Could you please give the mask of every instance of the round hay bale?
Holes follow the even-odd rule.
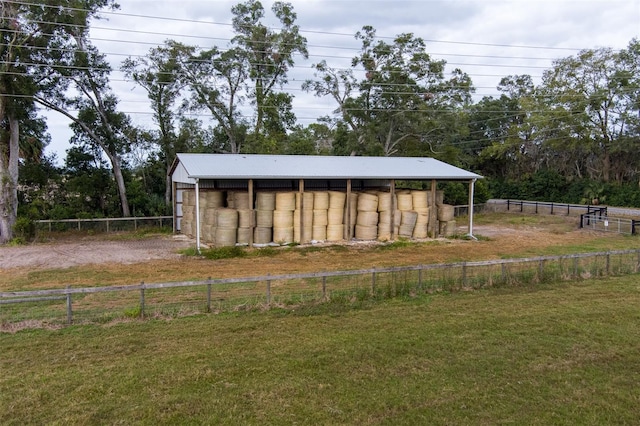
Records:
[[[215,236],[216,228],[215,226],[207,225],[203,225],[202,228],[202,240],[207,243],[211,244],[215,244]]]
[[[272,240],[272,227],[256,227],[254,230],[254,244],[269,244]]]
[[[455,220],[451,220],[449,221],[441,221],[439,224],[439,234],[446,237],[454,236],[456,232],[456,222]]]
[[[326,227],[328,223],[328,212],[326,209],[318,210],[314,209],[313,212],[313,226],[324,226]]]
[[[252,204],[250,199],[249,198],[249,193],[247,192],[234,192],[234,208],[238,210],[249,210]]]
[[[373,194],[365,193],[361,193],[358,195],[357,208],[358,212],[362,211],[377,212],[378,208],[378,196]]]
[[[253,229],[249,227],[239,227],[237,230],[237,243],[242,244],[249,244],[252,236]]]
[[[413,209],[413,198],[410,192],[408,193],[400,193],[397,195],[398,209],[404,211],[408,211]]]
[[[314,196],[314,199],[313,208],[319,210],[327,210],[329,207],[329,193],[326,191],[315,191],[317,192],[313,192]]]
[[[256,195],[256,210],[271,211],[275,210],[275,203],[276,193],[272,192],[258,192]]]
[[[379,224],[378,227],[378,234],[377,239],[381,241],[389,241],[391,238],[391,232],[389,224],[385,224]],[[398,235],[399,231],[399,227],[398,226],[394,226],[394,235]]]
[[[378,226],[376,225],[370,226],[366,225],[362,225],[356,224],[355,229],[355,238],[362,240],[374,240],[377,238]]]
[[[217,227],[215,234],[215,240],[216,246],[235,246],[237,239],[237,227]]]
[[[331,208],[327,210],[327,221],[328,225],[342,225],[344,222],[344,208]]]
[[[378,213],[375,211],[358,211],[356,222],[356,225],[369,226],[377,226],[378,222]]]
[[[204,198],[206,202],[207,207],[212,208],[223,208],[225,201],[225,196],[224,192],[220,191],[208,191],[204,193]]]
[[[428,227],[427,223],[416,223],[416,225],[413,231],[413,233],[412,237],[415,238],[427,238],[428,234]]]
[[[309,192],[299,193],[299,192],[295,194],[296,200],[296,209],[301,209],[302,207],[306,210],[310,211],[314,209],[314,192]],[[304,202],[302,206],[302,201]]]
[[[418,215],[418,213],[414,211],[402,211],[401,216],[401,221],[400,226],[410,226],[412,230],[416,223]]]
[[[327,236],[327,226],[318,225],[314,225],[312,228],[312,240],[321,241],[322,241],[326,240]]]
[[[278,209],[273,212],[273,228],[286,228],[293,227],[294,217],[293,210],[278,210]]]
[[[295,192],[277,192],[275,196],[275,210],[286,211],[291,211],[295,210]]]
[[[294,231],[293,227],[273,227],[273,241],[280,244],[289,244],[294,241],[293,237]]]
[[[445,204],[443,204],[437,207],[437,217],[439,221],[445,222],[450,221],[454,219],[454,206]]]
[[[339,241],[344,239],[344,225],[340,224],[335,224],[333,225],[328,225],[326,231],[326,240],[329,241]]]
[[[314,215],[314,211],[312,210],[306,210],[305,208],[303,215],[302,222],[304,227],[310,227],[313,225]],[[294,213],[294,227],[299,227],[300,225],[300,220],[301,210],[295,210]]]
[[[425,191],[420,191],[416,190],[411,192],[412,197],[413,209],[414,210],[422,209],[424,208],[428,208],[428,193]]]
[[[182,205],[185,206],[190,206],[195,204],[195,202],[193,198],[195,193],[191,190],[183,190],[182,193]]]
[[[307,243],[311,241],[312,235],[312,226],[306,226],[302,229],[304,230],[304,235],[301,235],[301,230],[299,226],[294,226],[294,242],[303,243]]]
[[[328,209],[344,209],[346,202],[346,193],[338,191],[329,191],[329,202]]]
[[[391,211],[383,211],[379,213],[379,223],[385,223],[389,224],[391,221]],[[394,218],[395,226],[399,226],[401,222],[402,214],[401,210],[396,210],[394,214]]]
[[[207,208],[204,213],[203,217],[201,218],[202,222],[204,225],[217,226],[217,209],[215,208]]]
[[[234,229],[238,227],[238,214],[237,210],[228,208],[217,209],[217,226],[224,228],[234,228]]]
[[[406,225],[401,225],[399,228],[399,232],[398,234],[403,237],[411,238],[413,234],[414,228],[415,225],[408,225],[404,224]]]
[[[378,206],[377,210],[380,212],[385,211],[389,211],[393,209],[393,201],[397,201],[397,196],[392,197],[390,192],[378,192]]]
[[[255,222],[255,210],[238,209],[238,227],[246,227],[246,228],[254,226]]]
[[[273,227],[273,221],[274,211],[270,210],[256,210],[256,227],[269,228]]]
[[[439,206],[444,204],[444,191],[442,190],[437,190],[436,193],[436,205]]]

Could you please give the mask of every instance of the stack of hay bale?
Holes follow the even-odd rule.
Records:
[[[444,195],[443,191],[437,191],[436,194],[437,218],[439,223],[438,230],[439,235],[444,236],[451,236],[455,235],[456,227],[456,222],[454,218],[454,206],[446,204],[444,204]]]
[[[344,222],[342,223],[348,224],[345,228],[343,236],[344,239],[348,239],[350,236],[354,236],[355,231],[355,227],[357,219],[357,211],[358,193],[353,193],[353,191],[350,195],[350,199],[348,205],[346,203],[346,193],[345,195],[345,199]]]
[[[426,191],[416,191],[411,192],[413,204],[413,209],[417,214],[417,218],[412,237],[415,238],[426,238],[428,235],[429,213],[429,193]]]
[[[314,193],[314,201],[312,213],[312,240],[317,241],[324,241],[327,237],[328,214],[329,202],[329,193],[326,191],[318,191]]]
[[[215,240],[217,224],[217,210],[224,207],[224,193],[220,191],[207,191],[200,193],[201,231],[202,239],[209,243],[215,244]]]
[[[296,209],[294,212],[294,242],[301,243],[307,243],[311,241],[313,228],[314,200],[314,193],[310,192],[299,193],[299,192],[295,194],[296,200]]]
[[[393,213],[393,218],[394,222],[393,227],[393,234],[398,235],[399,228],[401,219],[401,215],[400,211],[394,208],[397,204],[397,197],[394,193],[394,197],[390,192],[378,192],[378,212],[379,216],[378,229],[378,239],[383,241],[390,240],[392,228],[391,229],[392,211]]]
[[[344,237],[344,215],[346,200],[346,193],[337,191],[329,191],[329,203],[327,213],[327,224],[326,239],[329,241],[341,241]]]
[[[277,192],[275,198],[275,208],[273,218],[273,241],[277,243],[286,244],[292,243],[294,240],[294,212],[296,203],[295,192]]]
[[[256,227],[254,230],[254,243],[259,244],[269,244],[272,240],[272,233],[276,194],[273,192],[258,192],[256,195],[256,209],[255,213],[256,221]]]
[[[369,193],[360,193],[358,197],[357,208],[357,215],[355,229],[355,238],[363,240],[373,240],[377,238],[378,226],[378,195]]]
[[[181,225],[181,232],[185,235],[192,237],[195,233],[195,201],[194,192],[190,191],[182,191],[182,217],[180,225]]]

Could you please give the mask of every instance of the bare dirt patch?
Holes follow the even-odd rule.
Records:
[[[163,235],[132,239],[115,239],[110,236],[77,237],[54,242],[14,247],[0,247],[0,290],[50,288],[69,285],[74,286],[123,285],[136,283],[193,280],[304,272],[369,268],[490,259],[505,257],[524,257],[546,254],[561,246],[576,247],[575,251],[580,251],[582,246],[620,248],[631,243],[620,236],[578,230],[573,219],[555,220],[547,224],[533,223],[511,216],[496,222],[480,221],[474,228],[474,234],[482,238],[478,241],[459,239],[426,240],[388,250],[376,243],[369,242],[337,246],[328,244],[324,248],[304,246],[282,249],[277,255],[214,260],[180,254],[181,250],[194,246],[194,241],[184,237]],[[466,232],[466,227],[459,227],[461,235]]]

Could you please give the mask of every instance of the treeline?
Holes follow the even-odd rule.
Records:
[[[154,128],[141,128],[122,110],[110,84],[111,66],[89,39],[89,24],[102,10],[118,7],[110,0],[56,0],[48,3],[7,0],[3,2],[0,53],[0,242],[9,239],[18,213],[32,219],[100,216],[169,214],[170,210],[170,187],[167,173],[177,152],[422,156],[430,156],[481,174],[488,178],[478,185],[478,201],[494,196],[576,203],[594,201],[640,207],[640,42],[634,38],[624,50],[589,49],[555,61],[537,86],[530,75],[504,76],[499,85],[500,96],[487,96],[473,103],[474,86],[471,77],[459,68],[446,72],[446,62],[430,57],[424,40],[411,34],[400,34],[393,40],[377,38],[375,29],[367,25],[354,35],[361,45],[349,68],[332,68],[325,60],[314,64],[314,77],[302,83],[302,90],[335,102],[335,113],[305,127],[298,123],[292,107],[293,95],[284,89],[296,57],[308,57],[307,42],[297,24],[292,5],[277,1],[269,12],[257,0],[249,0],[232,7],[234,36],[226,45],[201,48],[169,40],[140,57],[126,59],[120,67],[132,84],[145,89],[154,119]],[[63,166],[41,154],[49,138],[39,107],[56,111],[72,121],[73,136]],[[450,203],[466,203],[466,187],[449,183],[445,189]],[[268,12],[281,24],[277,30],[262,23]]]

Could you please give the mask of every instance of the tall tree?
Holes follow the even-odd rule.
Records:
[[[122,68],[127,78],[131,79],[145,90],[150,101],[154,120],[157,125],[157,131],[153,132],[152,138],[159,148],[160,156],[164,163],[166,172],[164,197],[166,206],[171,204],[171,179],[169,172],[176,154],[180,149],[176,132],[176,122],[178,118],[176,110],[184,84],[180,79],[180,66],[179,61],[180,47],[172,41],[167,41],[164,46],[152,48],[146,56],[135,59],[129,58],[123,62]]]
[[[627,168],[627,160],[637,153],[637,146],[630,145],[626,136],[633,125],[629,120],[632,111],[637,111],[637,104],[633,99],[628,86],[621,84],[620,76],[624,69],[620,54],[608,48],[585,50],[576,55],[555,61],[552,69],[544,72],[543,83],[545,92],[556,113],[556,126],[564,128],[568,137],[563,142],[568,146],[572,146],[585,153],[582,169],[593,179],[622,182]]]
[[[109,160],[118,191],[123,216],[128,217],[130,212],[124,177],[122,172],[124,156],[128,151],[132,142],[131,136],[134,131],[128,116],[117,110],[118,99],[113,93],[109,85],[109,78],[111,67],[104,56],[89,42],[88,26],[69,28],[70,37],[65,39],[57,51],[58,55],[50,60],[45,70],[49,75],[49,83],[33,98],[36,102],[61,114],[72,121],[72,127],[76,135],[74,139],[77,143],[86,143],[99,147]]]
[[[352,70],[338,70],[328,67],[324,61],[315,66],[318,80],[307,80],[302,88],[319,96],[331,96],[338,104],[339,117],[357,136],[358,145],[351,154],[362,153],[390,156],[400,152],[402,144],[411,139],[433,148],[433,141],[442,139],[434,137],[446,127],[444,118],[446,114],[454,112],[455,107],[469,103],[472,89],[470,77],[456,69],[448,81],[444,75],[445,62],[433,60],[426,52],[424,41],[411,34],[400,34],[391,44],[378,39],[374,27],[366,26],[355,37],[363,43],[360,52],[352,59]],[[359,80],[355,77],[355,69],[361,69],[365,76]]]
[[[112,0],[53,0],[44,4],[40,1],[32,0],[15,1],[4,0],[0,6],[0,183],[0,243],[5,242],[12,237],[12,227],[15,222],[17,213],[17,198],[18,164],[20,152],[26,153],[32,150],[28,143],[38,143],[39,138],[24,139],[22,129],[30,128],[35,115],[33,96],[39,93],[45,84],[50,87],[58,81],[50,76],[44,65],[52,63],[63,50],[63,46],[77,28],[86,28],[90,20],[95,17],[101,8],[114,5]]]
[[[275,1],[271,9],[281,26],[277,31],[262,24],[265,12],[261,3],[256,0],[250,0],[232,7],[233,18],[232,23],[236,35],[231,41],[238,55],[243,57],[246,65],[250,82],[247,88],[248,96],[256,108],[252,131],[255,138],[261,136],[265,126],[270,127],[266,130],[279,132],[284,128],[292,128],[295,123],[295,117],[291,111],[292,96],[276,90],[288,82],[287,71],[295,64],[295,54],[308,58],[307,41],[300,33],[299,27],[296,23],[297,16],[290,3]]]

